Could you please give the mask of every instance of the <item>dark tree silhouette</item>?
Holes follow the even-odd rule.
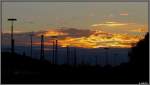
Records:
[[[134,75],[139,75],[140,78],[141,76],[142,81],[147,81],[148,83],[149,78],[148,74],[149,76],[149,33],[147,33],[144,39],[139,41],[136,45],[137,46],[132,47],[131,52],[129,54],[130,59],[130,63],[132,67],[132,69],[135,69],[133,70],[136,74]]]
[[[130,55],[131,56],[130,59],[133,64],[137,64],[144,65],[144,66],[148,64],[149,60],[149,55],[148,57],[149,51],[149,33],[147,33],[144,39],[138,42],[136,46],[132,48]]]
[[[136,65],[140,65],[141,67],[146,66],[148,65],[149,61],[149,33],[147,33],[144,39],[138,42],[136,46],[131,49],[130,56],[130,60],[132,64]]]

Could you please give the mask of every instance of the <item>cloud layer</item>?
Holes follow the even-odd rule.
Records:
[[[33,33],[33,44],[39,46],[40,46],[40,41],[41,35],[44,35],[44,41],[45,46],[50,46],[52,45],[54,40],[56,39],[58,40],[58,44],[60,47],[64,47],[68,46],[84,48],[97,48],[104,47],[125,48],[129,48],[131,47],[141,39],[143,38],[143,35],[130,35],[131,32],[135,34],[138,33],[145,33],[147,32],[147,28],[146,25],[141,25],[134,23],[127,23],[110,21],[109,22],[99,23],[101,24],[96,24],[90,25],[94,28],[89,29],[85,29],[69,28],[65,27],[55,28],[56,29],[49,28],[49,30],[45,30],[36,32]],[[16,45],[23,45],[27,46],[30,45],[30,38],[31,32],[27,32],[25,33],[15,33],[14,38],[15,36],[15,41]],[[2,44],[5,45],[10,45],[10,34],[8,33],[4,33],[3,36]],[[120,33],[122,32],[117,33],[113,32],[113,29],[117,29],[120,31],[124,31],[127,33]],[[107,30],[108,28],[108,32]]]

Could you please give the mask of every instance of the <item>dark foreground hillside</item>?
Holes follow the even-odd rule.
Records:
[[[78,83],[82,84],[82,83],[86,84],[90,83],[90,84],[94,83],[103,84],[134,84],[145,83],[149,83],[149,78],[148,61],[148,50],[147,52],[148,43],[147,38],[149,38],[150,37],[146,37],[146,38],[138,43],[137,46],[133,47],[132,50],[129,55],[131,58],[131,59],[130,63],[122,64],[119,66],[114,67],[108,66],[103,67],[97,66],[92,66],[83,64],[81,65],[74,65],[70,66],[66,65],[54,65],[47,61],[42,61],[34,59],[32,59],[26,56],[16,54],[12,55],[11,54],[11,53],[6,52],[2,52],[1,59],[1,64],[2,68],[1,73],[2,77],[1,78],[2,83],[8,84],[12,83],[14,84],[18,83],[23,84],[30,84],[35,83],[33,84],[46,83],[58,83],[56,84],[62,83],[66,84],[67,83]],[[139,51],[141,50],[145,49],[144,50],[146,51]]]
[[[123,64],[117,67],[111,68],[113,67],[107,66],[108,67],[90,66],[86,65],[74,66],[60,65],[62,66],[54,65],[53,65],[46,61],[43,61],[35,60],[22,56],[19,55],[11,56],[10,53],[2,53],[2,63],[1,61],[2,69],[2,83],[137,83],[146,81],[148,81],[138,75],[137,71],[134,71],[134,68],[129,67],[129,65],[125,64],[123,66]]]

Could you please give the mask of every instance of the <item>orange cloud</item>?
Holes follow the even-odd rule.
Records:
[[[107,22],[100,24],[96,24],[90,25],[94,27],[95,26],[107,26],[111,27],[122,26],[129,25],[125,23],[113,22]]]
[[[45,37],[50,36],[58,36],[67,35],[67,33],[65,33],[57,31],[50,31],[52,30],[48,31],[45,33],[44,34]]]
[[[124,13],[120,13],[120,16],[126,16],[130,15],[126,12],[122,12]]]
[[[67,35],[69,34],[63,32],[59,30],[53,29],[43,32],[40,33],[35,36],[41,36],[42,34],[46,37],[58,36],[62,36]]]
[[[63,28],[61,29],[52,29],[47,31],[41,32],[36,35],[39,35],[44,34],[45,38],[53,36],[58,36],[57,41],[58,39],[58,45],[61,47],[71,46],[75,47],[86,48],[94,48],[107,47],[111,47],[118,48],[116,47],[123,48],[128,48],[132,47],[132,45],[136,43],[140,40],[143,39],[143,36],[131,35],[120,33],[121,34],[109,32],[103,31],[100,29],[87,29],[87,30],[72,28]],[[90,25],[97,28],[97,26],[101,26],[101,28],[108,28],[112,29],[113,27],[117,28],[121,28],[121,30],[126,30],[126,32],[147,32],[146,27],[148,25],[142,25],[135,23],[127,23],[111,21],[107,21],[107,22],[99,24],[96,24]],[[52,39],[45,41],[45,43],[44,44],[49,46],[52,45]],[[33,44],[40,45],[40,43],[38,42],[37,42]]]
[[[72,38],[58,41],[61,42],[60,45],[61,46],[65,47],[65,45],[73,46],[78,47],[88,48],[92,48],[107,47],[121,47],[126,48],[124,47],[128,48],[132,46],[132,43],[135,43],[139,41],[141,39],[137,38],[139,37],[126,35],[120,34],[113,34],[109,36],[107,35],[109,34],[105,34],[105,36],[97,35],[93,34],[88,37],[74,38]],[[68,44],[65,44],[66,43]]]
[[[124,34],[120,34],[110,33],[99,30],[91,30],[94,32],[88,36],[74,37],[67,36],[67,37],[60,39],[58,39],[58,45],[62,47],[70,46],[84,48],[93,48],[108,47],[123,48],[128,48],[132,47],[133,42],[134,43],[137,43],[141,38],[137,36],[130,35]],[[52,40],[49,40],[44,43],[44,44],[50,46],[48,45],[52,45]],[[39,41],[38,43],[35,43],[33,44],[40,45]]]
[[[149,31],[145,28],[139,28],[130,30],[132,32],[141,32],[139,33],[143,32],[147,32]]]
[[[120,33],[113,33],[112,31],[108,32],[109,31],[103,31],[99,29],[79,29],[71,28],[55,29],[51,29],[46,31],[42,31],[36,32],[33,34],[35,35],[34,38],[33,44],[36,45],[40,46],[41,45],[40,41],[40,37],[43,33],[44,35],[44,45],[47,46],[51,46],[53,45],[53,41],[52,36],[58,36],[57,38],[58,42],[58,45],[61,47],[71,46],[75,47],[84,48],[96,48],[105,47],[124,48],[128,48],[132,47],[132,45],[136,43],[140,40],[143,39],[144,35],[143,34],[146,32],[147,32],[146,27],[147,25],[129,24],[128,25],[124,27],[126,30],[128,26],[133,25],[135,26],[133,26],[129,27],[134,29],[128,29],[127,33],[128,32],[140,32],[142,35],[131,35]],[[19,33],[15,33],[14,35],[16,43],[17,44],[19,44],[30,45],[30,41],[29,36],[30,33],[23,33],[17,34]],[[4,38],[3,41],[4,44],[10,44],[7,42],[5,42],[11,40],[8,38]],[[3,36],[9,37],[9,36],[8,32],[7,34],[3,34]],[[114,22],[107,22],[107,24],[114,24]],[[122,25],[121,28],[123,28]],[[35,37],[36,36],[38,36],[39,37]],[[110,26],[109,28],[111,28]],[[117,28],[116,26],[115,28]],[[135,29],[136,28],[138,29]],[[25,36],[26,35],[28,36]]]

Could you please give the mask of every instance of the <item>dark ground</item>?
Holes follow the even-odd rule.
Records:
[[[2,83],[23,83],[21,84],[28,83],[71,83],[102,83],[131,83],[148,82],[147,77],[145,74],[146,73],[141,73],[142,70],[135,70],[137,69],[130,66],[128,65],[130,64],[123,64],[119,66],[115,67],[107,66],[103,67],[97,66],[79,65],[75,67],[76,66],[58,65],[53,65],[49,62],[45,61],[34,60],[20,55],[11,56],[11,54],[9,53],[2,53],[1,63],[2,67]]]

